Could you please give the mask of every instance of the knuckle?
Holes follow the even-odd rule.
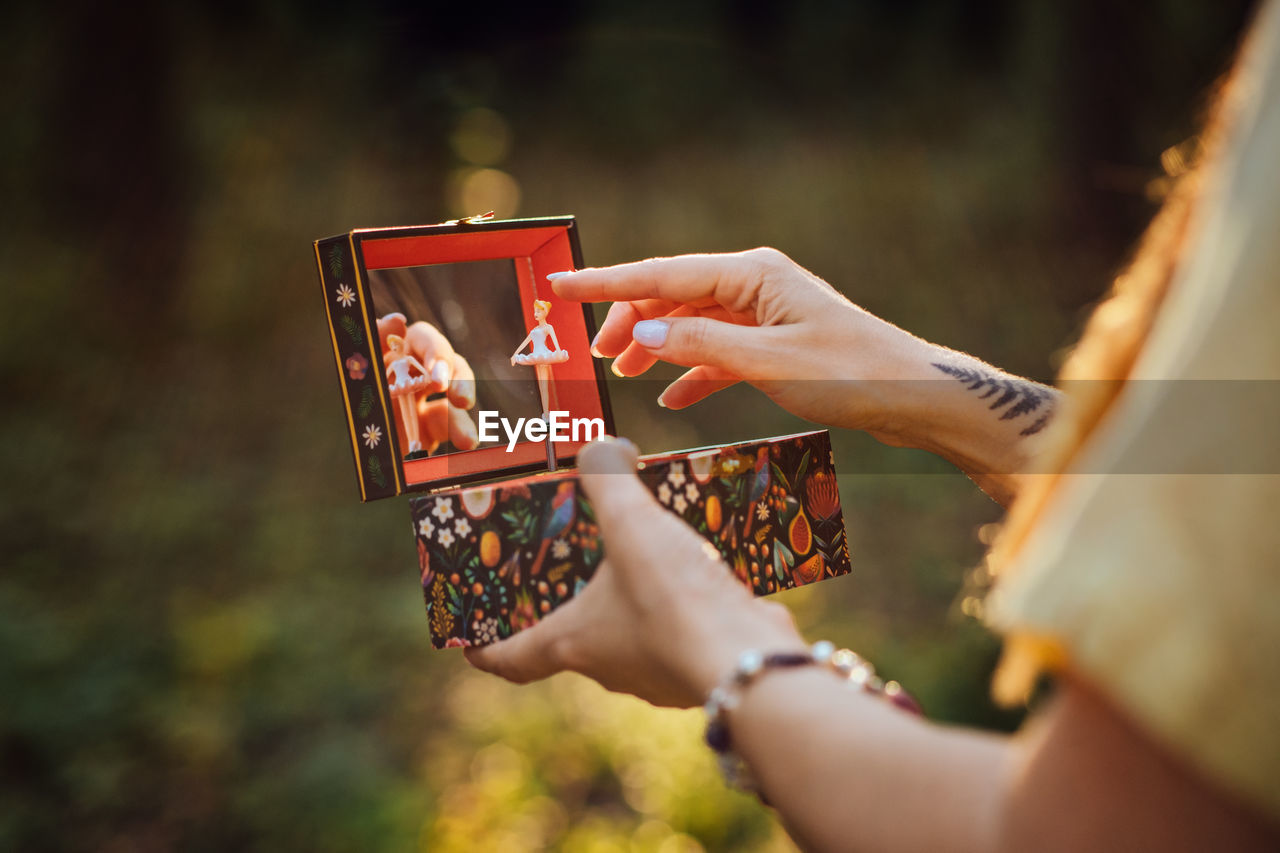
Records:
[[[702,318],[689,318],[683,323],[679,324],[679,332],[678,343],[687,350],[694,353],[700,353],[704,350],[707,340],[707,321]]]
[[[788,257],[780,251],[771,247],[763,246],[747,251],[747,256],[761,265],[770,268],[780,268],[786,265],[789,261]]]
[[[770,601],[759,602],[763,605],[762,613],[765,618],[775,626],[779,628],[791,628],[794,626],[793,619],[791,612],[786,606],[778,602]]]
[[[585,668],[585,660],[580,647],[571,636],[561,636],[552,641],[547,648],[548,661],[556,671],[564,670],[580,672]]]

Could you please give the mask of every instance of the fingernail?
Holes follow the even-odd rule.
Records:
[[[433,382],[441,385],[447,387],[451,376],[450,366],[444,360],[438,360],[432,368],[431,373]]]
[[[657,398],[657,404],[664,409],[668,407],[662,395]]]
[[[642,346],[653,348],[662,347],[667,337],[669,329],[669,323],[661,320],[645,320],[636,323],[633,329],[633,339]]]
[[[594,336],[590,345],[590,353],[597,358],[602,358],[603,356],[598,349],[598,341],[601,333],[597,332],[595,336]]]
[[[620,378],[627,378],[625,374],[621,372],[617,365],[615,360],[610,366],[611,372],[616,376]]]
[[[456,395],[464,405],[464,408],[471,409],[475,404],[475,390],[474,383],[470,380],[458,380],[453,383],[453,389]]]
[[[547,274],[546,278],[549,282],[575,272],[575,270],[566,270],[564,271],[560,271]]]

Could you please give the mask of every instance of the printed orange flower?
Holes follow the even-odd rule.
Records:
[[[807,508],[812,516],[821,519],[827,519],[833,517],[839,510],[839,495],[836,479],[830,472],[820,470],[813,473],[809,478],[805,487]]]

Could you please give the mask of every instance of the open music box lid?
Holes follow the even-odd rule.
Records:
[[[558,299],[546,275],[583,266],[574,218],[564,217],[498,221],[477,217],[429,226],[363,229],[316,241],[315,250],[362,501],[548,469],[551,452],[557,467],[571,465],[582,444],[601,433],[615,433],[602,366],[588,351],[596,330],[591,307]],[[543,417],[544,409],[562,417],[564,440],[547,442],[512,436],[510,425]],[[525,338],[528,354],[536,354],[545,338],[544,354],[558,359],[514,358],[513,350]],[[545,375],[549,403],[544,403],[539,380]],[[548,323],[555,338],[542,334]]]

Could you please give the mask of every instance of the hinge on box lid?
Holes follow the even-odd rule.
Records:
[[[449,225],[476,224],[494,219],[496,212],[491,210],[486,212],[456,219],[449,220],[440,224]]]

